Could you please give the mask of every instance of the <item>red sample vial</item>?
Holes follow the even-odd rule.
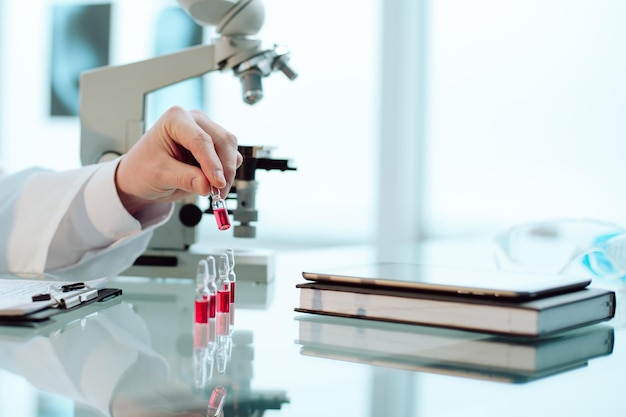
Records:
[[[216,283],[217,291],[216,309],[217,313],[228,313],[230,310],[230,295],[229,264],[228,256],[225,254],[221,254],[217,261],[217,279]]]
[[[221,386],[217,386],[213,390],[208,402],[207,413],[207,417],[217,417],[221,413],[225,400],[227,393],[226,389]]]
[[[195,313],[194,320],[195,323],[207,323],[209,315],[208,313],[209,309],[209,303],[210,295],[207,288],[208,278],[208,264],[206,260],[201,260],[198,264],[196,278],[196,282],[197,286],[195,291],[194,304],[194,309]]]
[[[216,277],[216,273],[215,258],[212,256],[207,256],[206,260],[208,268],[208,274],[207,289],[209,294],[208,307],[208,318],[215,318],[216,310],[217,296]]]
[[[233,249],[227,249],[226,252],[229,262],[229,270],[230,292],[230,302],[231,304],[235,302],[235,289],[236,285],[235,262],[235,255]]]
[[[219,230],[228,230],[231,226],[231,225],[227,209],[224,200],[219,197],[219,195],[213,195],[211,199],[212,201],[212,208],[215,219]]]
[[[222,313],[228,313],[230,310],[230,291],[228,287],[224,287],[226,288],[222,290],[218,290],[217,295],[217,303],[216,301],[217,312]]]
[[[208,299],[199,299],[201,300],[195,299],[195,323],[207,323],[208,317]]]

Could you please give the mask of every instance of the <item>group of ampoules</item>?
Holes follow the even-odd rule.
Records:
[[[234,322],[234,310],[236,275],[234,271],[235,265],[235,255],[231,248],[216,258],[213,255],[199,261],[197,270],[194,306],[194,379],[195,387],[199,389],[205,388],[212,379],[214,366],[216,366],[219,375],[225,375],[227,363],[230,359],[232,346],[232,333]]]

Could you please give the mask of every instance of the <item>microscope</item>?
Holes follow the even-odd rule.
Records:
[[[289,50],[281,45],[264,46],[256,36],[265,21],[264,7],[261,0],[178,0],[179,4],[197,24],[215,28],[217,37],[209,44],[196,46],[173,53],[130,64],[98,68],[80,74],[81,164],[86,165],[115,159],[129,150],[145,132],[145,108],[146,94],[170,85],[214,71],[231,71],[241,81],[243,102],[253,105],[263,98],[262,78],[280,71],[293,81],[298,75],[289,67]],[[212,253],[194,253],[193,245],[196,241],[196,228],[205,213],[198,205],[198,197],[194,196],[176,203],[175,213],[167,223],[156,230],[147,251],[123,275],[162,277],[194,277],[198,261]],[[237,172],[233,186],[226,200],[236,200],[236,207],[228,210],[238,224],[233,227],[235,237],[255,238],[258,213],[255,206],[257,186],[255,175],[257,169],[286,171],[295,169],[288,160],[271,158],[271,147],[259,146],[240,146],[239,150],[245,158]],[[236,260],[237,277],[266,283],[273,278],[273,256],[271,252],[259,250],[237,251]]]

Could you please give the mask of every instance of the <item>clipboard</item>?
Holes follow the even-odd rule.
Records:
[[[9,316],[0,316],[0,325],[9,326],[15,326],[36,327],[50,321],[54,316],[77,310],[85,306],[97,303],[108,303],[110,300],[117,299],[122,295],[122,290],[115,288],[103,288],[99,289],[90,289],[94,292],[87,296],[83,291],[83,298],[79,292],[71,295],[61,302],[28,314]]]

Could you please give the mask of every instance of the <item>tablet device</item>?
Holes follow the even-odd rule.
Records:
[[[328,283],[385,287],[390,288],[403,288],[408,290],[429,291],[458,294],[499,297],[517,299],[537,298],[582,289],[590,284],[592,278],[561,275],[554,275],[496,270],[487,270],[434,266],[419,264],[383,262],[352,267],[336,268],[331,271],[306,271],[301,274],[306,280]]]

